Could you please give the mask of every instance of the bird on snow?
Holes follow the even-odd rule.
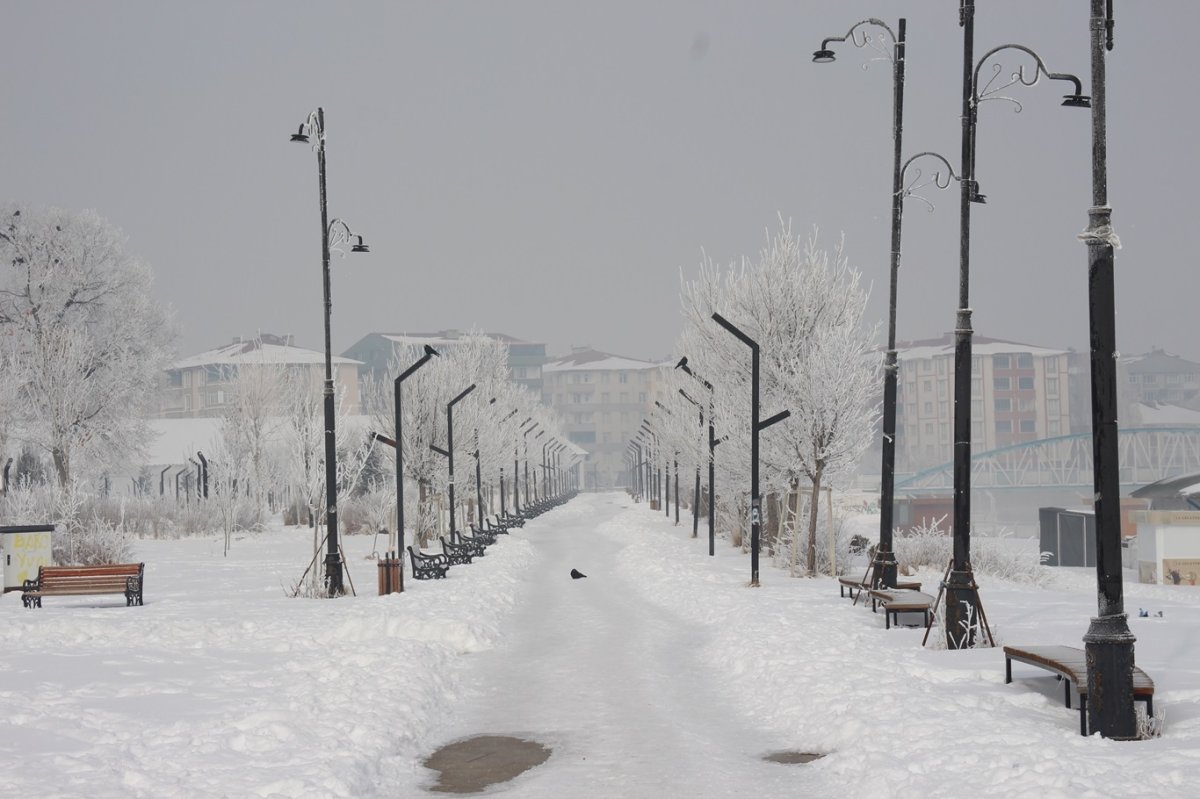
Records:
[[[573,568],[570,573],[571,579],[578,579],[587,577],[588,576]]]

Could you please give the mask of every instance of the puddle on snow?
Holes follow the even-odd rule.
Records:
[[[482,791],[492,785],[510,780],[530,769],[544,763],[550,756],[553,750],[537,742],[509,736],[483,735],[458,741],[440,748],[424,761],[425,767],[440,772],[438,783],[429,789],[434,792],[457,793],[473,793]]]
[[[763,756],[763,760],[770,762],[785,764],[805,764],[819,759],[825,757],[825,754],[794,751],[787,751],[785,750],[771,753]]]

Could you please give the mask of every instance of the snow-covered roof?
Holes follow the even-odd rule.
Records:
[[[658,368],[664,364],[615,355],[590,349],[574,351],[568,355],[549,360],[542,366],[543,372],[619,370],[631,371]]]
[[[1138,403],[1134,406],[1134,414],[1140,424],[1150,426],[1200,426],[1200,411],[1170,404],[1153,405]]]
[[[435,346],[439,344],[446,345],[452,345],[458,343],[467,335],[471,335],[471,331],[444,330],[439,332],[423,333],[419,332],[411,333],[377,333],[381,338],[401,344],[418,345],[429,344]],[[524,344],[539,343],[524,340],[502,333],[480,332],[479,335],[508,344]]]
[[[1039,357],[1067,354],[1069,350],[1049,348],[975,335],[972,339],[972,355],[987,356],[1001,354],[1026,353]],[[954,355],[955,347],[954,333],[947,333],[942,338],[907,342],[899,342],[897,346],[898,358],[902,360],[909,359],[914,360],[929,359]]]
[[[232,343],[226,346],[188,357],[174,363],[172,369],[183,369],[213,365],[229,365],[269,363],[286,365],[315,364],[324,364],[324,353],[297,347],[252,341]],[[338,364],[359,365],[361,361],[334,355],[331,363]]]

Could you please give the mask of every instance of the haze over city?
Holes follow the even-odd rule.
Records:
[[[552,353],[583,344],[644,359],[669,355],[679,330],[678,279],[696,272],[702,251],[718,263],[756,254],[781,215],[833,242],[844,233],[850,259],[874,285],[870,315],[885,317],[892,140],[890,69],[849,47],[831,65],[812,64],[810,53],[861,16],[908,17],[904,151],[937,150],[958,167],[962,45],[953,2],[549,3],[289,3],[9,2],[5,3],[6,46],[0,51],[4,197],[99,212],[127,233],[131,249],[152,264],[159,295],[176,309],[182,355],[259,331],[294,334],[299,345],[320,348],[322,319],[316,158],[287,138],[317,105],[327,112],[330,212],[364,234],[372,254],[334,260],[332,345],[340,352],[370,330],[412,331],[478,327],[547,343]],[[1077,241],[1090,201],[1089,114],[1061,106],[1059,83],[1013,91],[1023,106],[989,102],[980,110],[978,176],[988,205],[974,207],[971,300],[977,333],[1053,347],[1087,348],[1086,249]],[[1200,358],[1189,321],[1199,279],[1189,260],[1188,221],[1200,170],[1191,142],[1197,114],[1175,87],[1188,70],[1189,48],[1162,39],[1168,31],[1197,29],[1200,4],[1165,1],[1124,5],[1109,63],[1109,196],[1123,249],[1117,253],[1118,343],[1125,353],[1157,347]],[[906,207],[898,335],[902,340],[937,336],[952,328],[957,294],[958,208],[955,190],[934,193],[935,213],[910,200]],[[976,55],[1007,41],[1030,45],[1057,71],[1089,75],[1084,4],[1024,1],[978,4]]]

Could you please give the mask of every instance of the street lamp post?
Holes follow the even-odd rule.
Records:
[[[1080,237],[1088,245],[1093,459],[1097,552],[1098,613],[1084,637],[1087,664],[1089,728],[1107,738],[1136,739],[1137,725],[1133,696],[1134,636],[1128,626],[1123,600],[1119,494],[1119,460],[1117,415],[1114,250],[1119,241],[1112,229],[1107,193],[1105,49],[1112,49],[1112,0],[1091,0],[1091,52],[1093,189],[1088,228]]]
[[[403,472],[402,397],[402,383],[432,358],[441,355],[432,347],[426,344],[422,356],[394,379],[394,422],[396,441],[396,481],[397,503],[397,552],[400,557],[404,549],[404,531],[405,527],[404,511]],[[399,590],[403,593],[403,569],[401,569]]]
[[[675,523],[678,527],[679,519],[679,485],[678,462],[678,449],[673,452],[673,468],[675,495]],[[672,411],[659,400],[655,400],[654,404],[669,416],[673,416]],[[668,479],[667,493],[669,494],[670,484]],[[666,516],[670,517],[669,508],[668,510]]]
[[[338,541],[336,443],[335,428],[336,414],[332,365],[331,332],[330,250],[357,238],[350,252],[369,252],[360,235],[356,236],[341,219],[328,220],[325,142],[325,128],[323,108],[318,107],[290,138],[294,142],[309,143],[309,136],[317,136],[317,148],[322,245],[325,374],[323,391],[325,432],[326,502],[326,532],[327,545],[325,583],[328,596],[335,597],[344,594],[343,573]]]
[[[828,49],[830,42],[850,40],[856,47],[874,46],[888,55],[892,66],[893,84],[893,169],[888,344],[885,363],[884,406],[883,419],[879,542],[873,572],[873,582],[884,587],[896,587],[896,562],[893,553],[893,522],[897,378],[896,323],[897,289],[900,255],[900,236],[902,205],[902,142],[906,20],[900,17],[896,33],[880,19],[870,18],[854,24],[844,37],[826,38],[812,57],[815,63],[828,63],[836,59],[833,51]],[[877,26],[887,33],[893,43],[890,54],[864,30],[856,37],[855,30],[869,25]]]
[[[472,384],[447,403],[447,449],[443,451],[431,445],[431,449],[447,456],[448,466],[448,483],[449,517],[451,544],[459,541],[456,526],[454,455],[453,418],[453,407],[476,389],[476,384]]]
[[[698,537],[699,512],[700,490],[700,454],[698,451],[697,456],[695,476],[695,482],[692,505],[693,513],[693,539]],[[699,424],[702,429],[704,426],[704,411],[698,402],[688,395],[684,389],[680,388],[679,393],[686,400],[697,408],[699,416]]]
[[[956,316],[954,370],[953,563],[946,585],[946,616],[945,631],[948,649],[973,647],[978,617],[978,588],[974,581],[970,560],[970,500],[972,336],[971,311],[969,299],[970,224],[971,204],[986,201],[979,192],[975,169],[975,149],[978,106],[984,100],[1003,98],[1016,102],[1000,93],[1015,85],[1033,86],[1043,76],[1073,83],[1075,92],[1064,97],[1063,106],[1087,108],[1089,101],[1082,93],[1079,78],[1065,73],[1050,73],[1038,55],[1023,45],[1007,44],[990,49],[976,64],[974,60],[974,0],[962,0],[960,23],[964,30],[961,161],[960,174],[960,244],[959,307]],[[993,56],[1008,49],[1032,57],[1035,65],[1031,76],[1022,65],[1006,82],[995,84],[1002,71],[998,64],[982,90],[979,83],[980,68]]]
[[[709,453],[708,464],[708,521],[709,555],[715,556],[715,454],[717,443],[715,432],[715,389],[711,382],[697,374],[689,367],[686,355],[677,363],[676,368],[681,370],[705,386],[709,393],[708,436]],[[703,421],[703,410],[700,417]]]
[[[761,501],[759,489],[759,435],[762,430],[790,416],[790,411],[784,410],[761,422],[759,417],[760,367],[760,347],[758,343],[718,313],[713,313],[711,318],[737,338],[750,347],[752,355],[751,360],[751,580],[750,585],[756,588],[759,584],[759,556],[761,521]]]

